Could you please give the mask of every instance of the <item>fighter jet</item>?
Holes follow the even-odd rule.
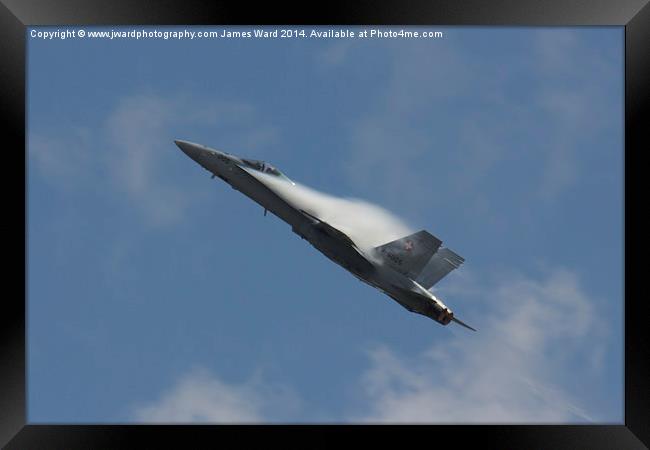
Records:
[[[424,315],[443,325],[455,322],[471,330],[476,330],[454,317],[453,312],[437,297],[428,290],[449,273],[463,263],[464,259],[448,248],[441,247],[442,241],[424,230],[368,250],[360,248],[348,235],[320,218],[309,213],[282,196],[272,184],[263,182],[264,177],[270,176],[279,181],[295,186],[294,182],[272,165],[262,161],[243,158],[199,144],[175,139],[175,144],[188,156],[212,174],[212,178],[218,177],[263,207],[265,216],[268,210],[289,224],[294,232],[334,262],[346,269],[359,279],[383,292],[409,311]]]

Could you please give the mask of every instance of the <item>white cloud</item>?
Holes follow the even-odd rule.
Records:
[[[334,43],[327,46],[323,51],[316,53],[315,57],[318,65],[332,67],[340,66],[349,56],[355,41],[348,39],[336,41]]]
[[[84,176],[85,170],[91,163],[92,155],[88,130],[80,128],[71,131],[66,141],[47,138],[40,135],[28,136],[29,161],[37,171],[50,179],[55,179],[67,188],[71,186],[72,181]]]
[[[362,109],[359,119],[350,125],[350,154],[343,162],[350,181],[357,185],[379,193],[392,204],[400,204],[406,209],[415,209],[425,198],[429,203],[437,200],[431,191],[422,190],[422,186],[431,186],[431,178],[441,176],[438,166],[427,166],[431,161],[429,157],[450,150],[440,146],[436,130],[439,118],[446,124],[445,104],[455,96],[461,96],[468,90],[470,78],[466,75],[467,63],[451,44],[419,44],[390,45],[385,53],[378,55],[387,66],[386,72],[381,72],[380,78],[381,88],[377,90],[378,95],[370,99],[367,110]]]
[[[580,51],[580,44],[576,30],[566,29],[541,29],[534,32],[534,44],[536,55],[538,59],[538,68],[551,75],[556,74],[561,71],[565,71],[575,64],[573,57],[575,53]]]
[[[172,101],[154,96],[136,96],[122,99],[106,121],[105,127],[108,138],[108,150],[103,154],[115,188],[127,194],[136,207],[144,212],[147,219],[154,224],[165,224],[177,221],[182,215],[188,201],[187,196],[177,189],[164,182],[161,169],[162,156],[160,150],[170,146],[165,129],[178,114]]]
[[[81,124],[71,132],[64,130],[61,136],[47,136],[39,133],[35,127],[30,127],[29,148],[30,160],[45,179],[56,186],[78,186],[85,182],[104,182],[103,188],[108,188],[130,204],[147,223],[155,226],[168,225],[180,221],[191,204],[197,200],[197,194],[169,181],[169,174],[173,172],[168,155],[177,151],[173,143],[173,137],[192,138],[188,136],[171,136],[169,130],[202,127],[212,131],[219,130],[220,143],[237,142],[244,148],[257,149],[277,140],[278,132],[274,126],[262,123],[254,107],[240,102],[211,101],[180,96],[167,97],[149,94],[139,94],[118,99],[115,105],[97,124]]]
[[[284,388],[272,390],[255,380],[237,384],[228,384],[204,369],[195,369],[185,375],[169,390],[163,393],[157,401],[135,407],[133,417],[136,422],[157,423],[255,423],[278,420],[285,411],[291,411],[297,408],[297,397],[290,391]],[[265,409],[270,407],[275,412],[274,416],[265,413]]]
[[[174,145],[166,139],[165,129],[171,121],[179,117],[172,101],[161,97],[146,95],[137,95],[118,100],[115,106],[99,123],[78,125],[74,134],[63,130],[60,136],[45,136],[30,128],[29,149],[30,160],[46,180],[56,187],[81,188],[87,183],[102,184],[103,189],[109,189],[119,194],[124,200],[128,200],[148,223],[155,225],[163,225],[175,222],[181,217],[188,201],[186,194],[164,182],[164,173],[160,149]]]
[[[581,174],[582,167],[593,152],[592,143],[604,136],[614,136],[622,131],[623,65],[618,66],[597,49],[587,44],[589,36],[573,30],[541,30],[534,33],[535,68],[541,74],[534,105],[546,117],[549,125],[547,156],[537,192],[542,200],[554,200],[573,185]]]
[[[459,328],[448,341],[437,342],[427,351],[413,359],[401,358],[383,345],[370,352],[371,366],[363,376],[361,387],[368,401],[368,409],[353,416],[352,420],[375,422],[484,423],[547,423],[588,422],[594,420],[577,402],[561,381],[576,361],[586,361],[579,371],[585,383],[589,382],[589,375],[597,372],[599,366],[587,367],[592,358],[605,344],[601,330],[605,323],[599,318],[593,301],[581,288],[575,275],[565,270],[556,270],[541,281],[518,277],[509,281],[503,280],[478,292],[471,287],[465,291],[481,314],[465,319],[480,329],[476,334]]]
[[[363,399],[362,405],[344,407],[344,416],[337,421],[387,423],[582,423],[603,420],[604,413],[589,413],[584,399],[573,395],[570,388],[572,378],[579,383],[591,383],[590,377],[597,377],[603,368],[598,359],[605,345],[606,325],[598,313],[600,303],[586,294],[574,274],[558,268],[539,280],[513,275],[484,285],[473,275],[457,277],[445,291],[474,304],[474,316],[462,317],[480,330],[472,333],[453,324],[449,325],[450,338],[435,343],[415,357],[400,356],[382,344],[369,351],[370,365],[355,382]],[[156,400],[136,407],[132,415],[137,422],[169,423],[208,423],[295,422],[303,420],[301,401],[291,389],[274,387],[259,378],[238,383],[227,383],[207,370],[192,370]]]
[[[496,179],[512,176],[520,185],[516,190],[529,196],[527,201],[556,200],[576,183],[589,159],[591,148],[600,136],[609,136],[622,126],[616,107],[617,90],[622,86],[622,72],[608,58],[611,52],[599,53],[589,43],[589,37],[576,30],[531,30],[529,36],[513,47],[525,55],[509,59],[506,48],[492,59],[475,54],[472,47],[462,46],[450,39],[415,45],[408,44],[389,48],[381,60],[388,68],[379,79],[382,88],[350,128],[350,155],[344,162],[351,182],[370,191],[379,191],[393,204],[400,204],[408,211],[425,202],[431,206],[453,195],[466,207],[488,213],[497,210],[496,197],[486,195]],[[524,182],[516,176],[518,166],[529,172]],[[435,183],[435,189],[422,189]]]

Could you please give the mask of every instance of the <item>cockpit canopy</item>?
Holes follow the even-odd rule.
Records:
[[[280,177],[290,181],[284,174],[277,169],[271,165],[263,161],[242,158],[241,160],[245,166],[264,173],[278,177]]]

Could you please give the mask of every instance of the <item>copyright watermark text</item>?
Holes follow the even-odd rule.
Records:
[[[443,38],[443,31],[375,28],[345,29],[346,28],[329,29],[277,28],[197,29],[168,30],[148,29],[132,29],[106,30],[75,28],[65,28],[67,29],[47,30],[30,29],[29,38],[45,40],[86,39],[136,39],[186,40],[205,39],[402,39]]]

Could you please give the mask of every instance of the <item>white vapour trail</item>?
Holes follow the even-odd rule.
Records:
[[[411,234],[413,230],[403,221],[381,207],[359,199],[349,198],[341,198],[326,194],[297,183],[293,184],[259,172],[248,171],[253,175],[292,205],[330,224],[348,235],[362,250],[366,251],[374,247]]]

